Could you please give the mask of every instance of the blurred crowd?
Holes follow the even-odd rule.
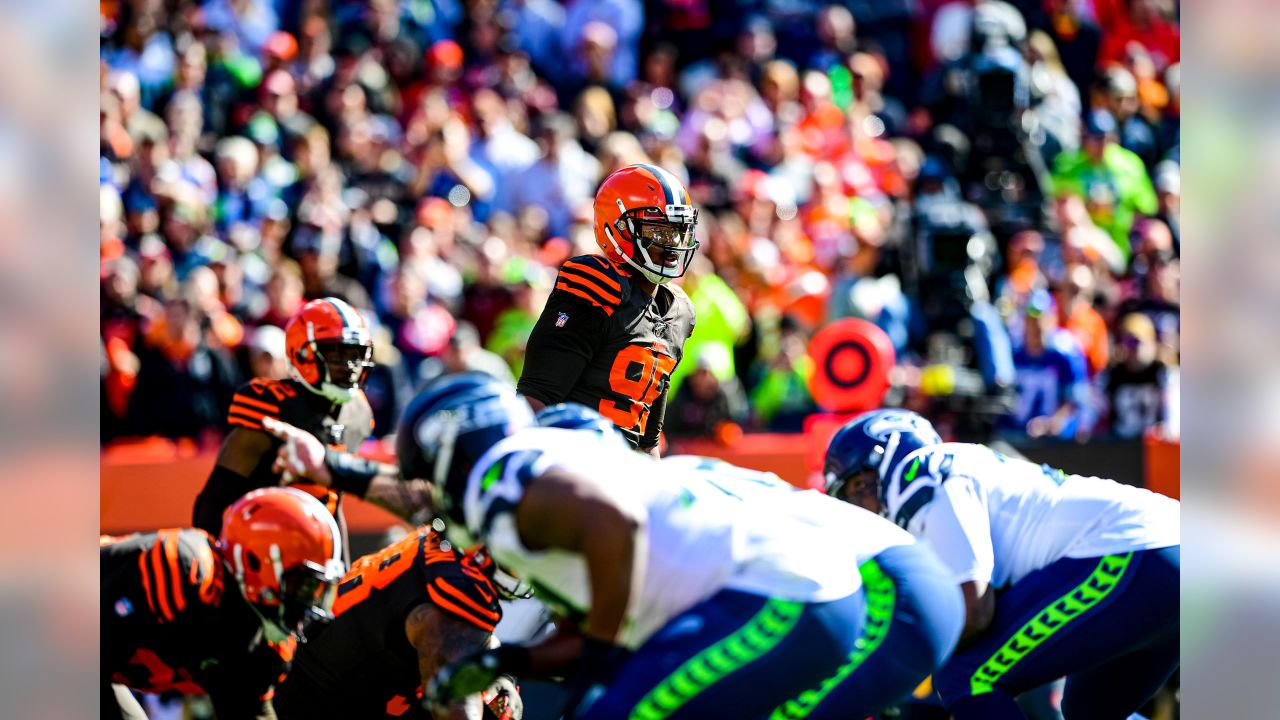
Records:
[[[819,408],[810,392],[809,337],[831,319],[859,316],[886,330],[897,352],[892,401],[1012,437],[1139,437],[1153,426],[1176,434],[1179,330],[1179,27],[1173,0],[846,0],[257,0],[102,0],[100,192],[102,440],[152,435],[209,439],[221,430],[233,388],[251,376],[283,377],[288,370],[281,327],[306,299],[336,295],[363,311],[375,327],[375,361],[366,389],[380,434],[387,433],[417,386],[439,373],[469,368],[518,377],[526,341],[562,261],[595,250],[590,201],[601,178],[629,163],[655,162],[684,180],[700,209],[698,256],[681,282],[698,311],[697,329],[673,378],[667,435],[731,439],[738,428],[795,431]]]

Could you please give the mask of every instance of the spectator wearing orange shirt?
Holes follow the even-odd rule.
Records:
[[[1087,265],[1076,265],[1068,272],[1066,277],[1053,283],[1052,287],[1058,307],[1059,324],[1077,339],[1086,359],[1089,376],[1094,377],[1108,366],[1110,352],[1108,331],[1104,318],[1092,305],[1091,300],[1094,293],[1094,274]]]

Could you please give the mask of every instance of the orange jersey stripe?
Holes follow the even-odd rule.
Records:
[[[138,558],[139,570],[145,597],[152,614],[158,616],[158,612],[153,598],[150,577],[150,572],[147,566],[148,552],[144,552],[139,554]]]
[[[228,413],[259,421],[270,415],[249,408],[233,404]]]
[[[572,269],[566,268],[561,270],[560,277],[561,281],[569,281],[584,287],[591,292],[597,294],[600,299],[612,305],[616,305],[621,303],[621,298],[599,286],[589,278]]]
[[[567,261],[561,268],[585,272],[597,278],[611,288],[616,292],[621,292],[621,287],[619,283],[599,270],[584,264],[572,261]]]
[[[279,414],[279,407],[274,405],[251,398],[242,394],[237,393],[233,397],[233,404],[239,403],[275,414]]]
[[[229,424],[236,425],[256,430],[261,430],[262,428],[261,424],[257,422],[239,418],[231,415],[227,420]]]
[[[178,531],[170,530],[163,533],[165,537],[164,546],[164,553],[167,559],[170,573],[169,577],[173,587],[174,603],[175,612],[180,613],[185,609],[185,596],[179,562],[180,558],[178,546]]]
[[[432,586],[427,586],[428,595],[434,604],[459,618],[472,624],[486,631],[492,631],[494,624],[484,619],[477,617],[469,611],[455,604],[446,598]]]
[[[175,619],[167,597],[168,593],[162,562],[162,544],[157,537],[157,541],[150,552],[151,560],[152,575],[155,582],[157,603],[160,610],[162,621],[171,621]]]
[[[613,308],[602,304],[597,300],[586,293],[570,286],[563,282],[558,282],[555,287],[580,297],[590,302],[594,305],[600,308],[605,312],[606,316],[611,316],[613,313]]]
[[[501,618],[500,614],[479,604],[474,600],[466,595],[463,591],[455,587],[442,577],[436,580],[436,585],[443,591],[482,616],[491,618],[495,622]]]

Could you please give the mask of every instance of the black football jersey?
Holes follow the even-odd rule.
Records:
[[[327,445],[336,449],[356,452],[373,431],[372,410],[363,393],[359,391],[348,403],[336,404],[291,379],[278,381],[259,378],[242,385],[234,394],[227,418],[229,426],[265,433],[261,421],[268,416],[312,433]],[[271,470],[281,441],[273,439],[269,451],[263,454],[247,478],[214,472],[196,502],[194,525],[213,534],[219,533],[222,513],[231,502],[253,489],[278,486],[281,478]],[[296,483],[291,486],[307,492],[323,502],[332,514],[339,515],[340,493],[308,483]]]
[[[636,287],[630,276],[600,255],[574,257],[563,264],[545,307],[529,338],[524,368],[518,386],[520,393],[549,405],[565,401],[579,403],[601,412],[619,427],[634,447],[647,448],[657,445],[670,375],[682,358],[684,342],[693,332],[695,317],[693,305],[681,288],[671,284],[661,285],[652,299]]]
[[[210,694],[219,718],[259,718],[277,680],[286,672],[295,647],[293,640],[278,645],[264,640],[260,619],[247,604],[206,532],[195,529],[170,529],[118,538],[103,537],[100,549],[101,656],[103,679],[149,693],[193,695]]]
[[[490,633],[501,617],[497,591],[486,575],[455,550],[441,545],[441,536],[425,527],[377,553],[360,558],[342,581],[334,608],[335,620],[309,633],[307,642],[300,645],[290,675],[277,690],[274,706],[279,718],[360,717],[430,718],[420,707],[422,688],[417,652],[406,637],[405,622],[412,608],[428,603],[455,618]]]

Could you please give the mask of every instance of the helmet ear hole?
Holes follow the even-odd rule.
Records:
[[[245,553],[245,562],[250,571],[255,572],[260,571],[262,564],[257,554],[250,550]]]

